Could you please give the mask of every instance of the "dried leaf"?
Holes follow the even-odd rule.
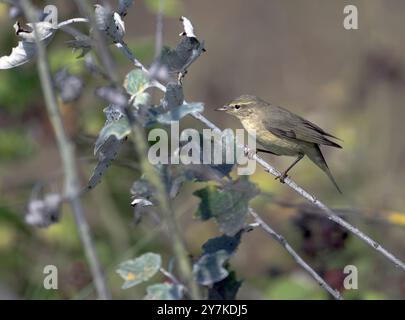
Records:
[[[26,63],[32,59],[36,54],[37,51],[35,41],[35,35],[33,30],[28,30],[22,29],[18,21],[14,26],[16,33],[22,40],[18,42],[17,47],[14,47],[10,55],[0,57],[0,69],[8,69],[16,67]],[[49,44],[54,35],[56,31],[52,24],[45,22],[39,22],[35,24],[38,35],[40,40],[45,46]],[[32,28],[33,24],[27,24]]]
[[[183,76],[187,69],[205,50],[203,41],[201,42],[195,37],[194,30],[189,20],[183,17],[182,20],[185,30],[180,34],[182,37],[180,42],[174,50],[168,47],[164,47],[158,58],[153,63],[150,69],[151,76],[164,81],[173,80],[177,80],[177,76],[180,72]]]
[[[58,194],[48,194],[42,199],[33,199],[28,205],[27,214],[26,212],[25,221],[26,223],[33,226],[43,228],[49,227],[49,226],[58,222],[60,217],[61,213],[60,207],[62,202],[62,197]]]
[[[122,42],[125,34],[125,25],[123,20],[119,13],[111,11],[110,8],[96,4],[95,7],[95,19],[97,27],[99,30],[104,32],[114,43],[118,43]]]

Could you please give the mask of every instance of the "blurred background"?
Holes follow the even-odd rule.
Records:
[[[344,194],[339,194],[324,174],[308,160],[301,161],[291,172],[292,178],[331,207],[339,209],[342,216],[377,240],[401,259],[405,260],[405,197],[404,178],[405,144],[403,129],[405,117],[405,43],[403,39],[403,21],[405,17],[405,2],[400,0],[327,1],[261,0],[164,0],[163,44],[175,47],[182,28],[178,18],[183,15],[192,20],[198,37],[204,40],[207,51],[190,68],[184,82],[186,100],[205,102],[205,115],[223,128],[241,128],[237,120],[213,110],[236,96],[245,93],[254,94],[301,115],[342,139],[343,150],[323,149],[329,165]],[[24,215],[33,189],[40,184],[46,192],[61,192],[63,187],[61,162],[47,115],[35,64],[31,62],[15,69],[0,71],[0,299],[90,299],[96,296],[70,208],[65,205],[60,222],[46,229],[37,229],[24,224]],[[264,193],[251,203],[268,223],[285,237],[305,260],[348,299],[405,299],[405,275],[375,251],[325,219],[285,185],[280,184],[259,167],[251,178]],[[122,291],[122,280],[114,271],[120,262],[148,251],[160,253],[168,264],[171,250],[162,226],[146,215],[140,224],[135,224],[130,199],[130,187],[139,176],[134,151],[128,142],[99,185],[82,198],[93,237],[114,298],[137,299],[145,296],[145,285]],[[237,253],[231,260],[231,266],[243,283],[237,298],[252,299],[329,299],[328,295],[298,266],[279,244],[259,229],[245,236]],[[67,130],[76,145],[81,178],[84,186],[97,162],[93,154],[94,143],[105,120],[102,110],[107,105],[92,92],[104,82],[89,75],[82,60],[64,42],[72,38],[60,31],[48,48],[52,73],[66,67],[71,74],[84,78],[84,88],[79,100],[60,104]],[[137,0],[125,19],[127,32],[126,40],[137,57],[147,65],[153,61],[158,0]],[[175,200],[174,206],[190,253],[198,258],[203,242],[221,232],[214,223],[193,219],[199,200],[191,195],[203,183],[189,183]],[[9,6],[0,3],[0,56],[8,55],[17,42],[12,26],[16,20],[9,16]],[[49,264],[57,265],[59,272],[59,290],[44,290],[43,285],[43,267]],[[356,4],[359,14],[359,30],[343,29],[343,7],[348,4]],[[354,264],[359,270],[359,290],[345,290],[343,286],[343,267]],[[57,1],[59,20],[81,16],[72,1]],[[116,48],[111,47],[122,77],[132,69],[131,63]],[[286,168],[293,159],[262,155],[278,169]],[[202,128],[194,119],[184,118],[182,126]],[[35,1],[39,7],[52,1]]]

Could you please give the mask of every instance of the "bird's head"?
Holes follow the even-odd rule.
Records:
[[[234,99],[222,107],[215,110],[218,111],[223,111],[234,116],[238,118],[243,118],[247,117],[252,114],[257,107],[262,101],[261,99],[255,96],[251,95],[243,95]]]

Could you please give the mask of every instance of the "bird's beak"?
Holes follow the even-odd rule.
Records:
[[[221,107],[215,109],[215,111],[225,111],[229,110],[229,106],[227,105],[225,105]]]

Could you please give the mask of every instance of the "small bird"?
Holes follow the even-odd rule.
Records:
[[[338,148],[342,148],[340,145],[330,140],[330,138],[339,139],[326,132],[318,126],[311,122],[281,107],[273,105],[253,95],[241,95],[216,111],[223,111],[238,118],[248,133],[255,130],[257,142],[262,145],[265,149],[257,149],[258,152],[264,152],[277,155],[296,156],[296,160],[277,178],[283,183],[288,172],[306,155],[321,169],[325,172],[340,193],[341,191],[333,177],[323,156],[319,146],[324,145],[330,146]]]

